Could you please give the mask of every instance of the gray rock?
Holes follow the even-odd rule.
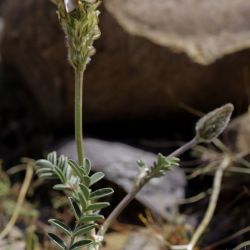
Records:
[[[144,37],[162,46],[168,47],[176,51],[184,52],[195,61],[202,64],[208,64],[228,54],[250,47],[250,31],[248,28],[249,24],[250,2],[243,0],[184,0],[143,0],[131,0],[127,1],[121,0],[108,0],[104,2],[108,9],[125,30],[132,34]]]
[[[127,192],[131,190],[135,176],[138,174],[138,168],[136,162],[140,158],[148,164],[152,164],[156,158],[156,155],[121,143],[108,142],[95,139],[84,139],[86,156],[92,161],[94,171],[103,171],[105,174],[107,179],[119,185]],[[184,197],[184,190],[186,182],[185,177],[181,169],[177,168],[174,168],[165,176],[161,178],[151,180],[149,184],[145,186],[137,196],[138,200],[154,212],[159,214],[165,218],[171,219],[171,216],[176,212],[178,201]],[[57,150],[59,154],[64,154],[73,159],[76,159],[75,142],[72,140],[60,146]]]
[[[130,249],[137,250],[159,250],[163,249],[167,250],[166,248],[166,244],[157,238],[155,234],[149,229],[145,229],[134,233],[131,235],[123,248],[123,250],[132,250]]]

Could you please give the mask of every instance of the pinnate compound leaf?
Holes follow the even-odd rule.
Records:
[[[66,244],[61,238],[56,235],[52,233],[48,233],[49,238],[56,244],[59,248],[64,250],[67,249],[67,245]]]
[[[69,236],[71,236],[72,232],[70,228],[62,222],[56,219],[51,219],[47,221],[52,225],[56,227],[61,231],[68,235]]]
[[[77,242],[76,242],[68,249],[72,250],[76,250],[80,248],[81,247],[86,246],[92,243],[93,243],[93,241],[88,239],[84,239],[86,240],[81,240]]]
[[[97,199],[105,197],[113,194],[114,192],[115,191],[111,188],[101,188],[103,189],[99,189],[91,193],[90,198],[93,199]]]
[[[91,224],[87,224],[79,226],[74,230],[73,235],[74,236],[84,235],[85,234],[96,227],[97,225],[98,224],[89,223]]]
[[[101,172],[97,172],[93,174],[90,178],[90,186],[98,182],[99,181],[105,176],[104,173]]]

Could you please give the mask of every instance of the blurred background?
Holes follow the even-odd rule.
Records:
[[[249,121],[246,117],[250,95],[250,2],[245,0],[153,0],[104,0],[101,6],[100,25],[102,36],[95,44],[97,52],[88,67],[84,79],[84,137],[95,138],[101,143],[105,141],[124,143],[154,153],[162,152],[166,154],[182,142],[192,138],[196,121],[202,114],[228,102],[235,104],[234,117],[245,117],[237,120],[229,131],[224,142],[234,149],[245,151],[249,150],[250,140]],[[74,88],[73,71],[68,64],[63,32],[58,23],[55,6],[49,1],[39,0],[9,0],[0,2],[0,155],[5,169],[19,162],[20,158],[24,156],[36,159],[53,149],[72,152],[74,146],[66,147],[74,135],[73,113],[74,99]],[[184,191],[185,181],[181,181],[183,199],[184,193],[192,195],[198,189],[205,190],[211,183],[211,177],[189,183]],[[221,223],[232,233],[249,224],[245,217],[239,228],[231,228],[232,220]],[[243,200],[249,208],[249,191],[247,187],[249,180],[237,186],[242,191],[244,186],[248,192],[243,192]],[[210,243],[216,239],[229,235],[228,231],[208,239]],[[183,157],[188,161],[193,160],[193,156],[188,155]],[[229,191],[225,198],[228,202],[231,198]],[[225,221],[224,215],[220,213],[219,220]],[[139,211],[143,210],[139,204],[135,204]],[[206,199],[199,208],[208,204]],[[236,186],[227,183],[234,191]],[[235,216],[233,221],[239,221]],[[212,249],[226,249],[221,247]]]
[[[107,0],[102,4],[100,25],[102,33],[101,39],[96,42],[97,53],[89,66],[85,76],[84,102],[85,135],[113,138],[159,137],[172,137],[178,135],[191,136],[193,123],[198,118],[187,109],[189,108],[202,112],[206,112],[227,102],[232,102],[236,107],[236,115],[246,111],[248,104],[249,90],[249,67],[250,63],[249,50],[249,3],[245,1],[190,1],[117,1]],[[55,8],[50,1],[30,0],[22,1],[9,0],[1,3],[1,107],[1,150],[1,156],[10,153],[11,157],[38,151],[58,139],[73,134],[73,99],[74,91],[73,72],[67,62],[67,54],[64,42],[64,38],[55,13]],[[24,145],[23,151],[18,153]]]

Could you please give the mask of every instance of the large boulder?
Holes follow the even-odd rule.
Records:
[[[118,0],[105,0],[102,8],[101,23],[102,37],[96,44],[97,54],[88,68],[85,78],[85,109],[87,122],[98,122],[129,119],[148,119],[167,118],[174,114],[177,119],[181,116],[180,105],[188,105],[200,110],[207,110],[226,102],[231,101],[238,107],[246,105],[249,86],[248,74],[250,63],[250,32],[248,27],[250,20],[250,2],[242,0],[225,0],[221,1],[191,0],[180,1],[174,0],[132,0],[128,1]],[[22,75],[29,89],[37,100],[37,106],[48,120],[61,124],[72,119],[74,83],[72,69],[68,66],[63,34],[59,26],[54,6],[47,0],[27,0],[21,1],[9,0],[0,7],[0,13],[5,21],[5,29],[2,47],[2,54],[4,63],[15,67]]]
[[[158,0],[154,1],[148,0],[131,0],[127,1],[121,0],[107,0],[105,3],[107,8],[127,32],[147,38],[153,42],[162,46],[170,48],[177,51],[183,52],[190,56],[194,61],[203,64],[208,64],[213,62],[221,57],[249,47],[250,45],[250,31],[248,27],[249,23],[250,2],[242,0],[224,0],[218,1],[214,0],[210,1],[202,0]]]

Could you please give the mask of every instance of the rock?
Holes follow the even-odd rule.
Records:
[[[107,179],[119,185],[127,192],[131,191],[134,179],[138,173],[138,167],[136,163],[137,160],[141,159],[150,165],[156,160],[156,155],[121,143],[108,142],[90,138],[84,140],[86,156],[92,161],[94,171],[103,171],[105,174]],[[154,212],[170,220],[177,210],[177,204],[184,196],[184,190],[186,182],[184,174],[182,170],[178,168],[174,168],[164,177],[151,180],[149,184],[145,186],[137,196],[138,200]],[[64,154],[73,159],[76,159],[75,142],[72,140],[60,146],[57,150],[59,154]]]
[[[132,234],[126,243],[126,244],[123,249],[124,250],[131,250],[129,249],[138,250],[166,250],[170,248],[166,248],[166,244],[158,239],[157,236],[152,233],[152,230],[146,229]],[[164,240],[163,236],[162,239]]]
[[[0,239],[0,249],[3,250],[15,249],[16,250],[24,250],[26,249],[25,244],[24,234],[19,228],[15,227],[13,227],[9,234],[7,239]]]
[[[184,52],[194,60],[199,63],[206,64],[212,63],[216,60],[228,54],[250,47],[250,31],[248,28],[249,23],[250,3],[243,0],[221,0],[223,1],[212,0],[208,1],[204,0],[188,0],[184,1],[168,0],[157,0],[153,1],[149,0],[131,0],[127,1],[121,0],[109,0],[104,2],[107,8],[112,14],[123,28],[132,34],[144,37],[162,46],[170,48],[177,51]]]
[[[20,241],[12,242],[11,243],[5,240],[1,240],[0,242],[0,246],[2,250],[7,250],[11,249],[20,250],[25,250],[25,243],[24,241]]]
[[[184,103],[202,111],[210,110],[214,107],[230,101],[240,108],[247,104],[247,93],[249,87],[247,75],[250,65],[249,34],[248,26],[249,22],[250,2],[242,0],[225,0],[221,1],[191,0],[184,1],[168,0],[143,1],[137,0],[126,1],[118,0],[106,0],[101,9],[101,23],[102,37],[96,44],[97,54],[88,68],[85,78],[85,90],[84,94],[86,122],[126,121],[133,120],[146,121],[150,120],[156,122],[169,119],[173,123],[177,123],[186,111],[180,112],[180,105]],[[33,107],[41,112],[41,122],[47,120],[61,126],[72,120],[73,112],[73,95],[74,89],[72,69],[68,65],[66,59],[66,52],[63,35],[56,16],[54,7],[49,1],[39,0],[27,0],[21,1],[9,0],[0,7],[0,13],[6,22],[2,48],[3,59],[4,63],[16,68],[22,75],[26,82],[25,86],[34,95],[36,102]]]

